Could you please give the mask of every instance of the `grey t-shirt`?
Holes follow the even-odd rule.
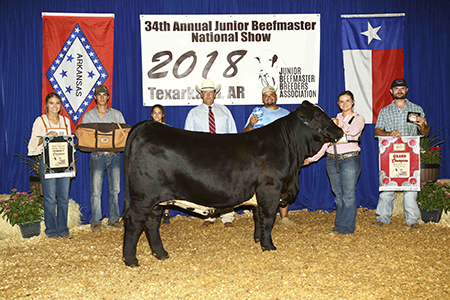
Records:
[[[94,107],[94,108],[90,110],[85,113],[82,122],[82,124],[87,123],[122,123],[122,124],[126,123],[124,118],[122,114],[119,110],[114,109],[110,107],[105,113],[105,117],[103,118],[100,116],[97,110],[97,106]]]

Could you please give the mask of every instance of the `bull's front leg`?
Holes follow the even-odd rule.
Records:
[[[264,204],[266,205],[261,205],[259,209],[258,208],[261,227],[261,247],[263,251],[267,251],[276,250],[276,248],[273,244],[272,237],[271,235],[273,226],[275,221],[277,210],[278,200],[274,200],[269,203]]]
[[[168,252],[164,249],[161,238],[160,233],[160,227],[163,207],[164,206],[156,205],[151,212],[145,224],[144,228],[146,236],[152,251],[152,255],[161,260],[165,260],[169,257]]]

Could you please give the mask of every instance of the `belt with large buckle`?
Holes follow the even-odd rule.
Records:
[[[102,152],[100,153],[106,156],[111,156],[117,153],[118,152]]]
[[[331,158],[336,159],[336,156],[338,161],[341,161],[347,158],[353,157],[354,156],[359,155],[359,151],[355,151],[357,152],[353,152],[342,154],[336,154],[338,155],[327,153],[327,156]]]

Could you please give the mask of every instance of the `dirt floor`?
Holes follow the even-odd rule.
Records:
[[[146,238],[142,235],[138,244],[137,255],[141,266],[137,268],[126,267],[121,258],[123,230],[105,226],[100,234],[92,233],[88,225],[80,226],[71,230],[74,239],[48,239],[44,234],[28,239],[14,237],[0,241],[0,299],[450,299],[450,226],[446,222],[438,224],[423,224],[419,230],[406,228],[403,216],[394,216],[391,224],[380,227],[374,226],[375,214],[372,210],[358,209],[357,230],[354,235],[339,235],[331,233],[335,213],[298,211],[290,212],[290,217],[296,224],[289,227],[277,224],[273,228],[273,239],[278,251],[262,252],[260,246],[253,241],[253,220],[249,211],[235,219],[233,228],[225,228],[219,219],[212,227],[201,227],[202,220],[194,217],[177,216],[171,219],[171,224],[161,226],[161,234],[165,247],[171,258],[161,262],[152,256]]]

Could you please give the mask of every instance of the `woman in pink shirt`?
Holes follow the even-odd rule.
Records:
[[[341,234],[349,234],[354,233],[356,225],[356,185],[361,172],[359,139],[365,125],[365,121],[364,117],[354,112],[353,109],[355,101],[352,92],[348,91],[344,91],[339,94],[337,103],[342,112],[332,119],[336,125],[343,129],[345,136],[335,145],[328,143],[324,144],[320,151],[316,155],[305,159],[304,164],[306,165],[318,160],[327,152],[327,160],[326,167],[332,190],[335,195],[336,214],[334,232]]]

